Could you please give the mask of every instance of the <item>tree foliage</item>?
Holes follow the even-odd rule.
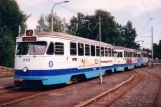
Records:
[[[19,26],[20,24],[22,31],[21,33],[23,33],[25,29],[26,25],[25,22],[27,19],[26,20],[26,15],[20,10],[18,5],[16,1],[14,0],[0,0],[0,65],[4,66],[13,67],[14,58],[15,42],[15,38],[18,34]]]
[[[50,14],[45,16],[43,15],[41,15],[38,21],[38,26],[36,27],[42,31],[51,31],[52,22],[51,18],[52,20],[52,15]],[[53,31],[60,32],[66,32],[67,28],[67,24],[65,19],[62,19],[55,14],[53,16]]]
[[[153,46],[154,54],[154,58],[158,58],[161,59],[161,41],[160,39],[159,44],[154,43]]]
[[[96,10],[94,14],[95,15],[85,15],[81,13],[79,13],[78,12],[77,17],[72,17],[72,18],[68,27],[68,33],[73,34],[78,36],[95,40],[98,40],[98,37],[99,29],[97,25],[98,25],[98,21],[99,15],[101,18],[101,23],[102,39],[101,41],[119,46],[121,46],[129,48],[139,49],[140,47],[140,45],[135,42],[135,39],[137,35],[135,28],[134,29],[131,21],[128,21],[126,25],[123,26],[119,24],[115,21],[114,16],[110,15],[112,14],[104,10]]]

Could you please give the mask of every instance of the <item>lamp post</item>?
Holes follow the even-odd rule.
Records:
[[[68,3],[70,1],[62,1],[64,2],[59,2],[54,4],[53,8],[51,9],[52,17],[52,21],[51,19],[52,23],[52,33],[53,31],[53,13],[54,7],[58,4],[64,3]]]

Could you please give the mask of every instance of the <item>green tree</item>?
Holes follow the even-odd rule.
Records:
[[[119,46],[127,47],[130,48],[139,49],[140,47],[140,45],[135,42],[135,39],[137,35],[136,32],[135,28],[133,28],[132,23],[133,22],[128,21],[126,25],[124,26],[121,25],[115,21],[114,16],[111,15],[111,13],[100,9],[95,11],[94,15],[85,15],[81,13],[79,13],[78,12],[77,17],[72,17],[70,21],[70,23],[68,27],[68,33],[71,34],[82,37],[95,40],[99,40],[98,36],[99,30],[98,26],[95,25],[98,25],[98,21],[99,15],[101,18],[101,23],[102,39],[101,41]]]
[[[4,66],[13,67],[14,57],[15,43],[15,39],[17,35],[18,37],[19,30],[19,26],[21,26],[21,33],[23,33],[26,27],[25,21],[27,20],[26,16],[20,9],[16,1],[14,0],[0,0],[0,65]]]
[[[161,59],[161,53],[160,55],[161,49],[161,41],[160,39],[159,44],[154,43],[153,45],[154,57],[154,58],[158,58]]]
[[[91,39],[95,40],[99,40],[98,37],[99,30],[98,25],[98,20],[99,16],[101,17],[102,37],[102,41],[105,42],[113,44],[113,43],[117,42],[117,39],[114,38],[117,38],[119,36],[118,31],[116,25],[116,23],[113,16],[109,12],[102,10],[96,10],[94,14],[95,15],[85,15],[81,13],[79,13],[78,12],[77,17],[73,17],[70,21],[70,23],[68,27],[68,33],[75,34],[78,36]]]
[[[122,44],[123,42],[122,46],[129,48],[138,49],[140,48],[140,45],[135,42],[135,39],[137,35],[136,30],[137,29],[133,28],[132,23],[131,21],[128,21],[126,25],[121,28],[121,36],[123,41]]]
[[[41,15],[39,21],[38,19],[38,24],[37,28],[38,28],[42,31],[51,31],[52,21],[51,22],[52,16],[50,13],[49,15],[43,16],[45,15]],[[65,19],[62,19],[55,14],[53,16],[53,31],[58,32],[66,32],[67,30],[67,24]]]

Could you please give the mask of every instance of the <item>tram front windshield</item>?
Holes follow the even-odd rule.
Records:
[[[31,55],[44,55],[45,52],[47,47],[47,42],[43,41],[39,42],[41,41],[37,42],[21,42],[19,43],[16,51],[16,55],[28,55],[26,54]]]

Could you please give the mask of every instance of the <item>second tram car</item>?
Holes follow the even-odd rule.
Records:
[[[135,66],[136,68],[137,59],[135,55],[135,50],[122,47],[115,46],[115,51],[114,49],[115,57],[115,67],[116,71],[126,71],[134,68]]]

